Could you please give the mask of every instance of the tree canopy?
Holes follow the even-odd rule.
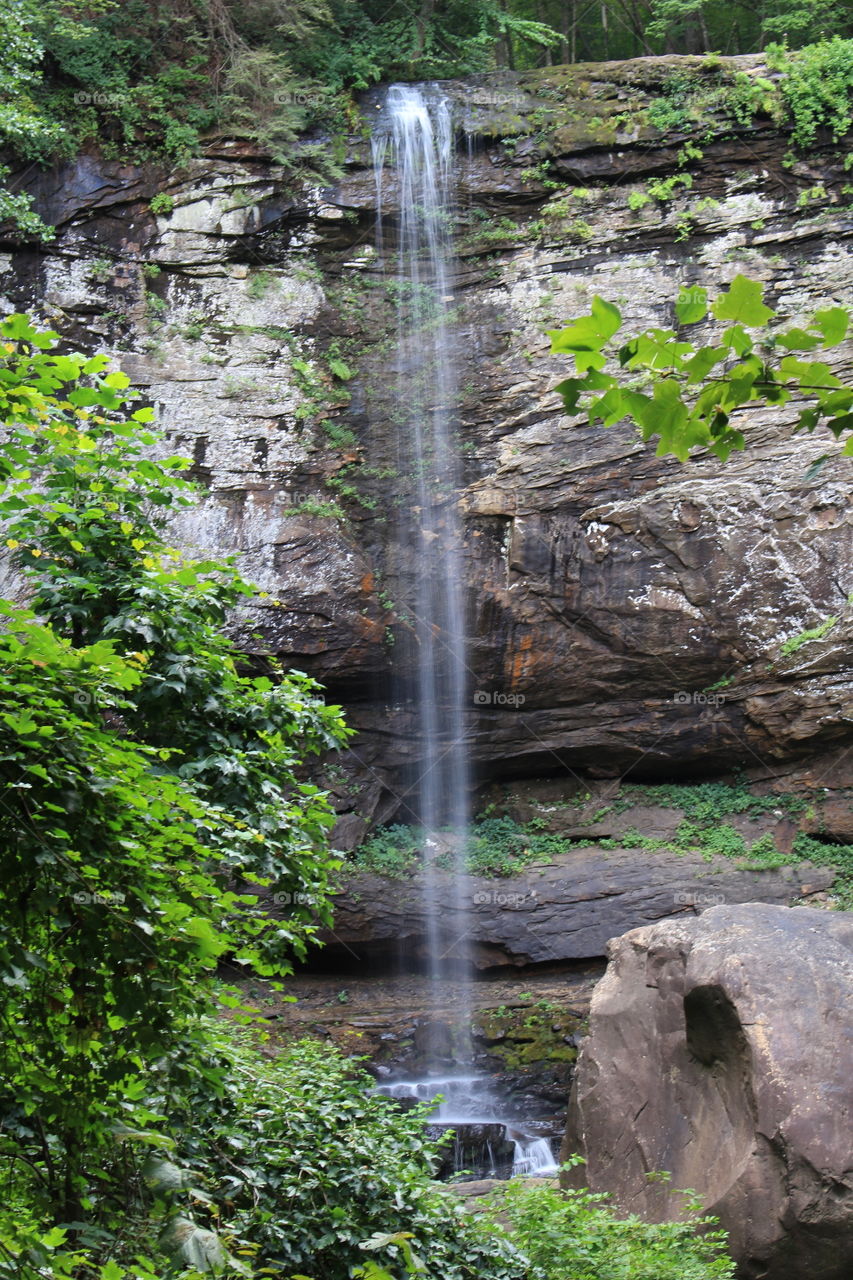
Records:
[[[788,110],[849,123],[853,86],[853,16],[845,0],[746,0],[734,8],[720,0],[567,0],[421,0],[412,6],[380,0],[210,0],[7,0],[0,12],[0,141],[16,161],[37,162],[72,153],[94,139],[110,154],[182,162],[198,151],[202,138],[221,131],[253,139],[283,165],[331,176],[335,171],[335,146],[309,143],[299,134],[312,124],[327,135],[341,135],[353,126],[353,94],[381,81],[441,78],[505,68],[522,70],[564,62],[611,59],[658,53],[745,53],[766,50],[773,41],[795,92],[786,97]],[[49,235],[20,193],[0,190],[0,219],[29,236]],[[815,43],[835,49],[830,63],[821,55],[821,70],[787,51]]]

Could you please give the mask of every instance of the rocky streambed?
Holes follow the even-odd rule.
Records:
[[[453,1120],[454,1142],[447,1148],[440,1176],[466,1171],[483,1176],[507,1177],[514,1172],[538,1172],[539,1164],[521,1170],[518,1162],[531,1158],[530,1146],[544,1140],[552,1156],[558,1151],[563,1134],[573,1066],[584,1031],[593,991],[604,970],[602,962],[579,965],[544,967],[516,976],[492,976],[471,982],[443,979],[439,993],[426,975],[361,973],[354,964],[339,972],[298,974],[287,982],[287,1002],[255,985],[247,994],[268,1016],[274,1041],[281,1044],[306,1036],[323,1039],[351,1056],[364,1058],[380,1089],[405,1106],[441,1093],[449,1105],[434,1117],[437,1133]],[[472,1051],[468,1063],[460,1064],[457,1053],[461,1042]]]

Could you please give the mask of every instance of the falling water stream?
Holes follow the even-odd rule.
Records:
[[[396,252],[396,278],[388,277],[397,299],[394,411],[397,429],[399,471],[412,477],[411,508],[403,517],[397,534],[415,571],[409,606],[417,653],[414,697],[420,760],[415,807],[424,831],[424,914],[433,1010],[440,1008],[442,984],[450,974],[470,979],[472,968],[465,923],[470,891],[465,865],[465,845],[469,820],[470,770],[465,721],[472,694],[468,682],[463,574],[463,531],[457,502],[461,483],[456,425],[458,364],[452,327],[454,270],[451,241],[454,188],[454,132],[449,103],[436,87],[392,86],[372,130],[379,247],[383,260],[391,242]],[[429,1049],[426,1077],[382,1085],[382,1091],[397,1098],[442,1099],[432,1118],[439,1127],[501,1126],[512,1145],[513,1173],[550,1173],[555,1169],[549,1144],[501,1116],[486,1078],[473,1072],[470,995],[458,1012],[458,1030],[454,1043],[454,1074],[447,1076],[446,1047]],[[452,870],[455,909],[449,922],[437,895],[437,859]]]
[[[390,88],[386,105],[373,137],[380,233],[383,222],[383,186],[390,158],[397,197],[397,321],[395,409],[401,472],[413,477],[412,501],[400,532],[416,570],[410,610],[417,652],[416,711],[420,758],[416,806],[425,834],[425,880],[427,935],[430,973],[437,987],[449,971],[469,968],[464,921],[468,894],[464,848],[469,816],[469,774],[466,719],[468,696],[462,561],[462,531],[457,505],[460,479],[454,417],[458,400],[455,357],[449,323],[453,300],[449,220],[451,216],[453,133],[447,101],[406,85]],[[436,859],[441,857],[452,866],[460,927],[447,928],[436,899]]]

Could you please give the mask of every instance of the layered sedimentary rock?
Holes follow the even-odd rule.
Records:
[[[846,1280],[853,1255],[853,1164],[849,1129],[853,1097],[850,1069],[853,1041],[850,995],[853,982],[853,916],[751,904],[714,907],[695,920],[670,921],[632,931],[611,943],[608,969],[593,996],[589,1034],[578,1059],[564,1153],[582,1152],[590,1187],[612,1193],[620,1208],[659,1220],[680,1216],[685,1202],[679,1191],[690,1187],[730,1233],[730,1246],[743,1277],[767,1280]],[[671,1183],[648,1178],[656,1170],[671,1173]]]
[[[552,387],[567,372],[544,333],[586,309],[595,292],[617,302],[631,326],[670,322],[678,282],[719,285],[741,272],[765,282],[771,303],[796,320],[821,303],[853,301],[852,232],[840,149],[827,144],[789,168],[782,163],[790,142],[768,118],[737,122],[722,110],[702,122],[704,156],[685,165],[683,145],[701,126],[689,122],[665,134],[648,122],[648,105],[676,69],[706,75],[697,61],[643,60],[450,85],[462,142],[457,167],[460,207],[453,314],[463,396],[458,436],[467,474],[463,493],[473,756],[483,778],[571,770],[647,776],[723,769],[736,761],[766,770],[844,741],[849,731],[850,512],[847,465],[834,458],[814,469],[830,441],[789,434],[795,407],[749,415],[750,449],[726,465],[703,457],[686,467],[661,458],[622,427],[605,431],[565,417]],[[361,732],[330,781],[342,816],[339,844],[353,844],[371,820],[411,820],[410,789],[421,765],[418,738],[400,700],[414,660],[407,610],[418,562],[403,536],[412,484],[398,469],[392,384],[395,280],[374,239],[375,187],[364,137],[351,139],[343,178],[334,189],[303,188],[266,157],[224,139],[177,173],[125,166],[88,156],[57,171],[24,178],[59,231],[55,242],[38,250],[6,244],[0,287],[8,307],[35,307],[78,345],[110,349],[154,404],[174,450],[188,454],[209,495],[174,530],[185,546],[240,556],[246,572],[271,594],[240,624],[244,637],[323,680]],[[668,200],[634,200],[649,176],[689,174]],[[785,640],[837,617],[821,637],[786,653]],[[395,192],[385,190],[386,250],[394,248]],[[155,216],[148,206],[156,191],[170,196],[174,207]]]
[[[631,928],[677,914],[694,915],[722,903],[761,901],[786,904],[826,891],[833,882],[832,870],[798,866],[778,871],[749,871],[720,858],[708,862],[701,857],[636,849],[603,850],[594,845],[555,857],[550,863],[506,878],[469,877],[461,897],[454,876],[439,873],[430,884],[417,875],[399,883],[366,873],[348,873],[342,890],[333,897],[334,924],[322,933],[325,964],[357,957],[360,964],[428,961],[428,901],[432,901],[447,924],[460,960],[469,958],[480,969],[582,960],[604,955],[609,941]],[[453,959],[453,946],[445,958]]]

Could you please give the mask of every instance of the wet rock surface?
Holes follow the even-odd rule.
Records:
[[[540,967],[520,975],[494,976],[469,983],[448,977],[437,984],[424,975],[397,973],[387,974],[363,972],[353,961],[343,972],[297,974],[287,982],[288,1002],[254,984],[246,994],[267,1016],[273,1043],[283,1045],[305,1036],[323,1039],[349,1055],[364,1058],[379,1087],[445,1072],[449,1077],[472,1072],[487,1083],[486,1091],[506,1117],[522,1125],[525,1131],[551,1139],[555,1151],[565,1127],[565,1114],[573,1067],[595,984],[603,972],[603,964]],[[469,1059],[463,1068],[457,1056],[461,1045]],[[447,1051],[442,1059],[440,1044],[443,1035]],[[412,1096],[397,1105],[414,1105]]]
[[[853,1103],[850,1064],[853,1051],[853,916],[751,904],[713,908],[695,920],[670,921],[630,932],[611,944],[608,969],[593,997],[589,1033],[578,1062],[564,1153],[582,1152],[590,1187],[611,1193],[622,1209],[660,1220],[679,1215],[682,1204],[677,1188],[695,1188],[708,1211],[721,1217],[742,1277],[766,1280],[846,1280],[853,1255],[853,1175],[848,1123]],[[646,1177],[659,1169],[672,1173],[672,1186]]]

